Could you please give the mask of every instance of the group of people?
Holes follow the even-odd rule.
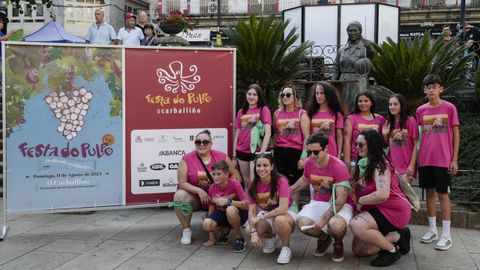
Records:
[[[105,21],[105,12],[101,9],[97,9],[95,12],[95,23],[90,26],[86,38],[87,41],[92,44],[108,45],[110,44],[114,45],[139,46],[158,46],[158,40],[156,36],[155,29],[153,25],[149,23],[149,17],[147,13],[143,11],[140,11],[138,17],[139,20],[137,24],[137,16],[132,13],[126,13],[125,18],[125,26],[119,29],[117,34],[112,26]]]
[[[192,242],[191,218],[194,210],[203,209],[208,211],[202,222],[203,229],[210,234],[204,245],[225,244],[229,243],[230,229],[234,231],[234,252],[243,252],[246,247],[246,236],[250,236],[251,246],[262,246],[263,253],[273,253],[279,244],[281,247],[276,263],[287,264],[293,256],[290,247],[291,233],[297,228],[301,232],[318,240],[314,256],[323,256],[333,244],[332,260],[340,263],[344,258],[344,237],[349,227],[353,235],[352,251],[357,256],[377,255],[370,265],[382,267],[391,265],[410,251],[410,231],[408,226],[411,214],[411,205],[399,186],[399,176],[412,180],[418,170],[420,187],[426,188],[429,229],[420,241],[427,244],[436,241],[435,250],[448,250],[453,244],[450,234],[450,201],[448,195],[451,182],[450,177],[458,171],[459,123],[455,106],[439,97],[444,89],[440,77],[432,73],[423,80],[423,90],[429,102],[417,108],[416,116],[409,115],[405,97],[396,94],[390,98],[387,119],[376,113],[375,97],[369,92],[360,92],[356,96],[352,112],[345,117],[335,89],[330,83],[322,81],[313,86],[307,105],[304,110],[296,86],[289,84],[282,88],[278,97],[278,108],[272,114],[265,101],[260,86],[253,84],[247,88],[245,103],[236,116],[234,147],[232,159],[225,153],[213,149],[213,142],[209,131],[205,130],[196,135],[194,142],[196,149],[184,155],[178,167],[178,189],[174,196],[175,211],[183,229],[181,243],[187,245]],[[305,188],[310,188],[311,201],[298,211],[298,193]],[[441,204],[443,229],[441,235],[437,232],[435,203],[437,195]]]

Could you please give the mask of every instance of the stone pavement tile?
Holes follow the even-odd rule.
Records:
[[[36,222],[49,223],[62,218],[66,215],[65,214],[55,213],[37,213],[33,214],[9,214],[8,216],[8,220],[11,221],[19,221]]]
[[[474,261],[475,261],[477,269],[480,269],[480,254],[478,253],[475,253],[471,254]]]
[[[178,222],[173,211],[169,210],[170,211],[161,211],[160,213],[153,215],[130,227],[118,233],[111,238],[114,240],[135,241],[148,242],[152,242],[156,241],[174,229],[174,228],[179,226]]]
[[[108,226],[114,225],[113,226],[123,225],[130,226],[136,224],[141,221],[155,214],[159,211],[150,207],[146,209],[137,209],[119,210],[109,211],[115,214],[109,215],[105,217],[94,222],[96,224]]]
[[[80,254],[66,253],[60,253],[40,251],[33,251],[10,262],[0,266],[0,270],[23,270],[28,269],[43,270],[47,270],[54,269],[60,266],[74,258]]]
[[[65,235],[70,233],[88,224],[90,224],[109,215],[106,211],[98,211],[91,214],[81,214],[83,215],[75,214],[62,214],[63,218],[56,220],[53,222],[45,224],[38,228],[32,230],[28,232],[29,234],[52,235]]]
[[[299,232],[295,230],[292,236],[290,244],[290,248],[292,249],[292,258],[289,264],[283,265],[279,265],[276,261],[278,256],[280,252],[280,246],[278,246],[275,252],[271,254],[264,254],[261,247],[256,247],[251,250],[243,261],[241,262],[240,267],[258,268],[265,269],[297,269],[299,266],[305,253],[305,251],[309,244],[310,238]],[[262,245],[264,244],[266,239],[262,239]],[[250,242],[248,240],[248,245],[251,246]]]
[[[9,237],[7,233],[7,236],[4,240],[0,242],[0,265],[17,258],[34,250],[51,242],[55,241],[58,237],[52,236],[31,235],[27,237],[22,235],[18,235]]]
[[[448,266],[449,267],[438,266],[419,264],[418,269],[425,270],[460,270],[469,269],[476,270],[479,268],[459,268]]]
[[[419,241],[421,237],[425,232],[427,228],[423,226],[411,226],[413,248],[419,269],[424,269],[419,266],[428,266],[452,268],[474,269],[475,265],[474,261],[461,240],[456,228],[451,230],[453,245],[448,251],[438,251],[434,249],[435,245],[435,242],[430,244],[424,244]]]
[[[93,269],[100,270],[110,270],[120,265],[143,249],[148,245],[147,243],[137,242],[115,241],[109,240],[70,261],[56,269],[59,270],[68,270],[72,269],[81,270],[89,270]]]
[[[460,237],[460,238],[467,249],[470,253],[480,253],[480,231],[476,230],[456,229]]]
[[[93,248],[99,245],[102,241],[88,241],[68,239],[58,239],[53,242],[46,245],[38,249],[40,251],[45,251],[61,253],[80,253],[78,254],[84,253]]]
[[[412,270],[420,269],[422,268],[417,268],[417,264],[415,260],[415,253],[411,252],[407,254],[402,256],[399,260],[392,265],[388,267],[388,269],[392,269],[405,270],[405,269]],[[365,258],[360,258],[359,260],[359,264],[358,269],[360,270],[375,269],[379,269],[378,267],[374,267],[370,265],[370,261],[376,257],[376,255],[373,255],[373,256]]]
[[[43,222],[25,221],[19,220],[12,220],[7,222],[9,227],[7,234],[7,237],[13,237],[11,236],[22,234],[42,226],[46,223]]]
[[[227,269],[233,269],[239,266],[242,261],[248,253],[248,251],[241,253],[234,253],[232,244],[231,243],[227,245],[218,245],[207,247],[203,247],[203,246],[198,249],[180,265],[179,265],[177,269],[193,269],[198,270],[199,268],[212,270],[216,269],[220,270]]]
[[[111,225],[110,226],[98,224],[89,224],[82,227],[64,236],[64,238],[81,240],[90,241],[100,241],[102,242],[108,240],[116,234],[126,229],[129,225],[125,224]]]
[[[145,257],[135,256],[130,259],[116,268],[114,270],[133,270],[131,269],[140,270],[167,270],[174,269],[183,262],[182,261],[178,261],[161,259],[152,257]],[[197,266],[196,270],[205,269]]]

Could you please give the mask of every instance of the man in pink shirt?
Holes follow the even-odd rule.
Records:
[[[328,143],[328,138],[322,133],[316,133],[307,138],[307,152],[312,156],[305,160],[303,176],[291,187],[292,193],[297,192],[311,184],[314,190],[312,199],[309,204],[305,205],[298,215],[297,224],[300,231],[310,236],[317,238],[317,248],[313,255],[318,256],[323,256],[326,252],[332,242],[332,237],[334,238],[332,260],[336,262],[341,262],[344,258],[343,238],[344,238],[347,226],[353,215],[353,202],[348,195],[350,188],[350,176],[346,165],[339,159],[327,153]],[[324,227],[328,230],[323,232]]]
[[[443,88],[441,80],[439,76],[435,74],[431,74],[426,76],[423,82],[424,93],[428,99],[428,103],[424,104],[417,109],[416,116],[418,123],[422,130],[420,140],[420,145],[418,157],[419,175],[419,179],[420,187],[427,189],[427,211],[429,223],[429,229],[421,239],[422,243],[430,243],[438,239],[435,249],[440,250],[448,250],[453,244],[450,234],[451,210],[451,205],[449,197],[451,182],[451,175],[455,175],[458,170],[458,157],[460,140],[459,123],[456,107],[452,104],[440,98]],[[439,239],[436,226],[436,207],[435,203],[437,194],[440,202],[442,213],[442,233]]]

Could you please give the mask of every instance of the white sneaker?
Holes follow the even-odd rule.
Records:
[[[186,245],[190,245],[191,243],[192,230],[189,228],[185,229],[184,228],[181,240],[181,244]]]
[[[277,259],[277,263],[280,264],[286,264],[290,262],[292,255],[291,249],[288,247],[284,247],[286,246],[282,247],[281,251]]]
[[[263,248],[263,253],[268,254],[270,254],[274,252],[275,251],[275,247],[278,237],[276,234],[274,234],[271,239],[267,239]]]
[[[426,243],[428,244],[433,242],[434,240],[438,240],[438,236],[437,233],[432,231],[433,230],[428,230],[422,237],[420,241],[422,243]]]
[[[443,250],[443,251],[447,250],[453,246],[453,242],[450,237],[449,238],[446,234],[442,234],[440,238],[435,247],[436,250]]]

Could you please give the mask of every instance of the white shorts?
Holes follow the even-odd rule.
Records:
[[[289,208],[287,213],[293,218],[293,219],[295,223],[298,217],[297,216],[298,214],[294,211],[290,209]],[[264,219],[270,226],[272,230],[272,233],[275,233],[273,225],[273,218],[266,218],[268,219]],[[261,210],[257,212],[257,217],[268,211]],[[248,220],[245,224],[246,228],[249,224],[249,223]],[[295,228],[295,224],[294,222],[294,226]]]
[[[326,213],[330,207],[330,203],[321,201],[317,201],[311,200],[309,204],[303,206],[302,210],[298,213],[298,217],[307,217],[311,219],[316,222],[320,220],[324,213]],[[337,215],[339,215],[346,221],[347,227],[353,216],[353,207],[349,204],[345,203],[341,210],[337,211]]]

